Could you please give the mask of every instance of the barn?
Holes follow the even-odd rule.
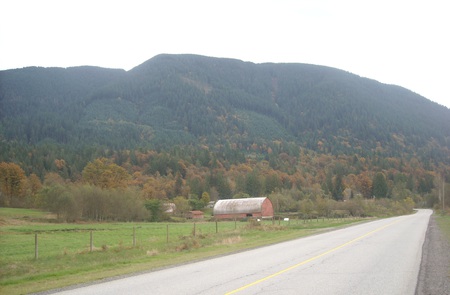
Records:
[[[213,214],[215,218],[220,219],[224,219],[245,218],[249,217],[266,218],[272,218],[274,212],[272,203],[269,198],[263,197],[258,198],[254,198],[232,199],[220,200],[215,203],[213,210]]]

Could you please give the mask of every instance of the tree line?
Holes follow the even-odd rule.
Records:
[[[434,170],[428,170],[415,158],[408,159],[387,158],[366,158],[355,156],[339,156],[320,154],[304,149],[286,146],[275,151],[255,144],[253,150],[268,149],[265,158],[258,153],[249,154],[244,161],[231,162],[205,148],[201,150],[173,150],[169,152],[160,152],[153,150],[127,150],[112,153],[109,157],[101,157],[87,163],[76,177],[66,177],[67,162],[63,159],[56,159],[53,164],[57,167],[57,172],[48,172],[41,178],[34,173],[28,174],[18,165],[10,162],[0,162],[0,205],[7,207],[20,207],[41,208],[55,213],[62,219],[69,221],[86,219],[91,220],[160,220],[169,217],[165,212],[169,203],[177,204],[175,214],[183,217],[190,210],[203,209],[210,200],[268,196],[276,205],[277,212],[303,213],[307,215],[329,213],[334,210],[345,210],[350,214],[366,215],[387,213],[379,208],[390,208],[395,211],[413,206],[430,207],[440,204],[437,180],[441,176]]]

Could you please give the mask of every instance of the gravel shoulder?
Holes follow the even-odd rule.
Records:
[[[422,260],[415,295],[450,295],[450,276],[449,272],[450,266],[450,244],[440,230],[433,214],[431,215],[422,252]]]

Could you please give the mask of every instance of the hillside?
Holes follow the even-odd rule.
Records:
[[[304,64],[256,64],[230,59],[223,59],[192,55],[159,55],[128,71],[90,67],[63,68],[27,68],[0,72],[0,130],[1,146],[0,161],[11,161],[23,163],[27,172],[43,172],[38,170],[52,170],[53,160],[62,158],[71,163],[72,170],[79,172],[87,162],[108,152],[126,149],[146,149],[167,150],[180,145],[194,147],[201,144],[226,154],[231,146],[237,146],[241,154],[250,149],[264,155],[270,149],[276,149],[280,143],[313,150],[319,153],[391,157],[416,157],[434,164],[450,161],[450,110],[399,86],[387,85],[334,68]]]

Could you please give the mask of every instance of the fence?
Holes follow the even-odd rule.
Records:
[[[191,236],[195,237],[199,235],[216,234],[220,232],[235,230],[246,225],[247,223],[237,221],[229,222],[219,222],[174,223],[168,224],[158,223],[140,224],[129,226],[126,224],[120,224],[108,226],[108,224],[95,228],[84,227],[67,225],[67,228],[59,228],[53,229],[50,224],[48,229],[44,229],[45,226],[33,232],[26,232],[9,234],[9,237],[15,236],[11,241],[15,240],[21,246],[15,248],[10,255],[24,255],[26,253],[32,254],[32,243],[29,235],[34,236],[34,259],[55,255],[55,253],[65,254],[70,253],[83,253],[117,247],[126,247],[128,248],[145,245],[147,246],[151,245],[157,248],[163,248],[170,244],[176,243],[182,237]]]
[[[114,224],[64,225],[42,225],[30,231],[23,228],[20,233],[8,233],[8,240],[4,240],[2,244],[7,252],[2,254],[30,259],[34,252],[34,259],[53,257],[73,253],[85,253],[102,250],[118,248],[151,247],[157,249],[164,249],[175,245],[180,242],[180,238],[203,236],[232,232],[248,225],[248,221],[243,222],[235,220],[233,221],[199,222],[189,223],[153,223],[131,224],[124,223]],[[268,225],[289,226],[305,226],[310,227],[325,221],[329,222],[330,218],[318,217],[297,217],[283,218],[279,217],[269,220],[257,222]],[[339,218],[334,218],[332,220],[343,221]]]

